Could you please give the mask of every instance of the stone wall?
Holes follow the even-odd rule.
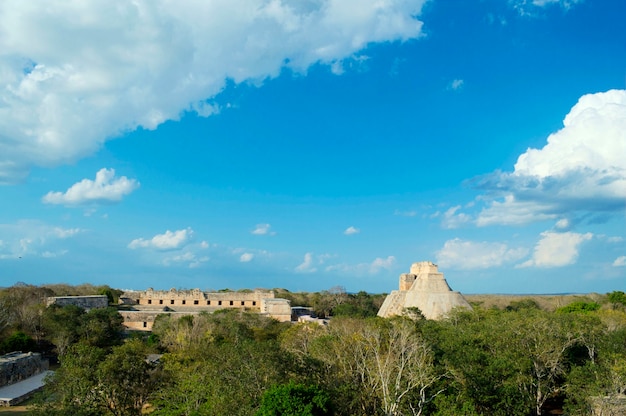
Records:
[[[153,326],[157,316],[163,314],[171,315],[175,317],[179,317],[198,314],[200,312],[167,312],[154,310],[152,311],[119,311],[124,320],[123,324],[128,330],[145,331],[152,331]]]
[[[12,353],[0,356],[0,387],[12,384],[28,378],[32,376],[48,370],[49,366],[48,361],[43,359],[39,353],[28,352],[28,353],[17,352]]]
[[[262,299],[261,308],[261,313],[266,314],[275,319],[281,322],[287,322],[291,321],[292,317],[291,312],[291,306],[290,301],[286,299],[275,298],[273,299]]]
[[[156,291],[150,288],[145,291],[127,291],[120,298],[120,304],[125,305],[131,309],[119,311],[124,319],[123,325],[130,330],[151,331],[156,317],[161,314],[167,314],[184,316],[197,314],[201,312],[207,312],[211,313],[221,309],[242,309],[267,315],[282,322],[291,320],[291,309],[289,300],[276,298],[273,291],[258,290],[251,292],[203,292],[198,289],[188,290],[180,290],[172,289],[168,291]]]
[[[168,291],[161,291],[150,288],[145,291],[127,291],[120,298],[120,303],[133,305],[163,307],[183,307],[188,308],[193,307],[204,308],[208,307],[221,309],[226,308],[250,308],[260,310],[261,299],[270,299],[275,297],[274,291],[268,291],[256,290],[252,292],[204,292],[199,289],[185,290],[178,290],[173,288]]]
[[[46,298],[46,305],[50,306],[54,304],[59,306],[74,305],[88,310],[96,308],[104,308],[108,307],[108,300],[107,296],[101,295],[94,295],[92,296],[74,296],[54,297],[50,297]]]

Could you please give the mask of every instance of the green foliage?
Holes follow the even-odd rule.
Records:
[[[576,301],[569,304],[556,310],[557,313],[587,313],[599,310],[601,305],[595,302]]]
[[[608,299],[612,304],[626,306],[626,294],[622,291],[613,291],[607,295]]]
[[[507,311],[533,310],[539,310],[540,308],[538,304],[535,300],[531,299],[523,299],[519,301],[512,301],[506,308]]]
[[[45,397],[49,398],[39,405],[36,413],[45,414],[100,415],[104,414],[121,415],[139,415],[144,404],[151,393],[156,388],[159,379],[157,370],[146,361],[147,349],[139,339],[132,339],[121,345],[113,347],[110,353],[103,349],[81,342],[71,345],[60,358],[61,366],[48,381],[45,387]]]
[[[285,385],[276,385],[267,390],[263,395],[260,408],[255,415],[259,416],[319,416],[332,415],[330,399],[329,394],[317,386],[308,386],[301,384],[290,383]]]
[[[356,294],[348,294],[343,300],[343,302],[334,307],[331,312],[333,316],[345,316],[361,318],[375,317],[381,305],[377,300],[377,297],[370,295],[367,292],[361,291]]]
[[[33,351],[37,349],[37,345],[34,339],[21,331],[17,331],[0,343],[0,354],[3,354],[15,351]]]
[[[299,415],[328,414],[358,416],[394,415],[483,416],[547,414],[550,403],[564,403],[566,414],[589,414],[591,396],[615,397],[626,392],[626,317],[621,302],[623,291],[606,295],[614,307],[599,310],[591,298],[575,297],[576,302],[556,313],[540,309],[536,300],[525,299],[496,307],[452,311],[446,321],[414,320],[403,317],[388,319],[373,317],[384,297],[363,292],[349,294],[339,287],[317,293],[276,293],[281,297],[291,297],[293,305],[310,306],[333,316],[328,325],[280,323],[259,314],[232,309],[183,317],[165,315],[157,317],[151,335],[122,339],[121,317],[114,308],[86,311],[72,306],[41,309],[41,290],[24,284],[10,289],[22,305],[0,290],[0,326],[0,348],[8,342],[13,346],[46,338],[54,342],[60,355],[60,367],[45,389],[47,401],[32,413],[44,415],[137,415],[148,402],[154,415]],[[158,367],[145,361],[147,352],[164,351]],[[65,288],[69,291],[91,290],[95,287]]]
[[[82,341],[89,345],[100,347],[109,347],[120,344],[124,328],[122,316],[113,307],[93,309],[88,312],[81,308],[73,305],[60,306],[52,305],[44,312],[44,324],[45,334],[56,347],[59,355],[63,355],[67,347],[76,342]]]
[[[118,303],[119,297],[119,296],[124,292],[118,289],[113,289],[108,286],[103,286],[98,289],[97,294],[102,295],[106,295],[109,303],[110,305],[114,305]]]

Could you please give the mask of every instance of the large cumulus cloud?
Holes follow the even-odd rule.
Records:
[[[519,157],[512,172],[499,172],[480,178],[474,182],[477,187],[495,196],[479,214],[475,223],[480,226],[496,224],[522,224],[535,221],[570,216],[617,212],[623,209],[626,198],[626,90],[611,90],[606,92],[584,95],[565,117],[562,129],[549,136],[546,145],[540,149],[529,149]]]
[[[248,0],[178,1],[160,0],[71,2],[51,0],[44,3],[7,0],[0,3],[0,183],[15,182],[26,176],[31,165],[52,166],[73,161],[94,152],[108,139],[139,127],[153,129],[166,120],[177,119],[184,111],[194,111],[205,117],[219,110],[212,100],[224,87],[228,79],[237,83],[277,76],[284,66],[301,73],[317,62],[336,66],[372,42],[406,40],[420,36],[422,23],[416,18],[425,0]]]

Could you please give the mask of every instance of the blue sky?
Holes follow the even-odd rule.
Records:
[[[626,31],[623,27],[624,1],[493,0],[475,1],[274,0],[93,2],[89,3],[8,1],[0,6],[0,285],[88,282],[122,288],[286,288],[292,291],[318,291],[341,285],[349,291],[388,292],[397,288],[399,274],[407,272],[413,262],[427,260],[437,263],[453,289],[468,293],[549,293],[626,291]]]

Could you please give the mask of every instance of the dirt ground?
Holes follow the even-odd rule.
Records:
[[[24,415],[28,415],[28,411],[27,406],[21,405],[17,406],[5,407],[0,407],[0,414],[5,414],[13,416]]]

